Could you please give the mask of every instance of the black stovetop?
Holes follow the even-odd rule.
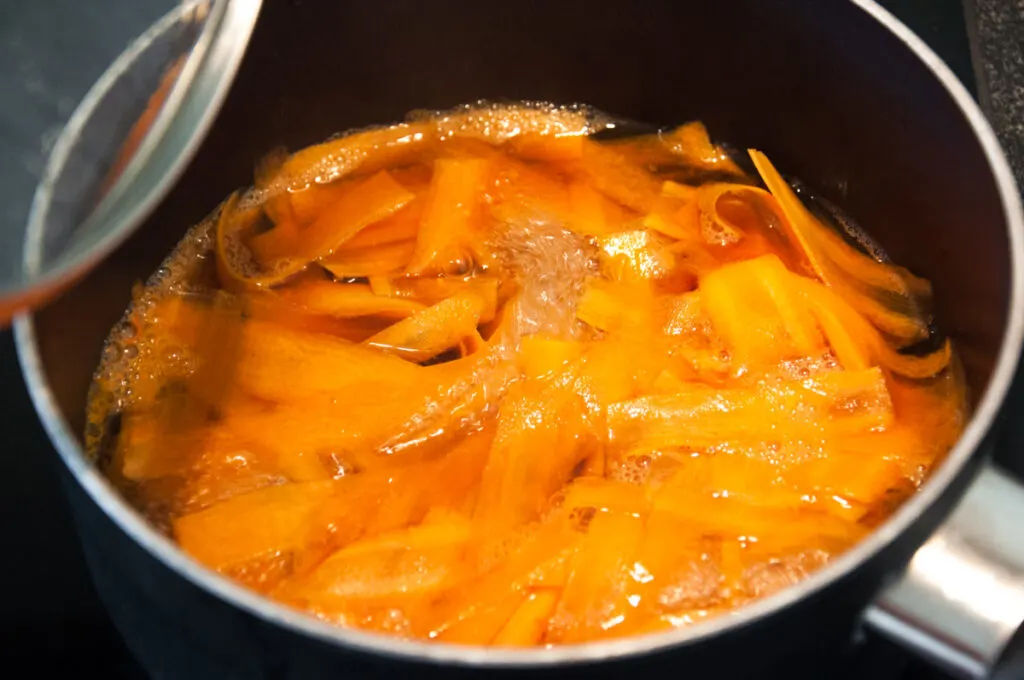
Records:
[[[141,678],[145,676],[124,647],[93,592],[57,480],[57,461],[28,399],[19,370],[10,333],[0,331],[0,412],[4,426],[0,436],[0,509],[3,555],[0,561],[0,661],[17,662],[16,666],[35,677],[52,677],[71,672],[109,678]],[[972,91],[977,91],[995,121],[1013,119],[1015,112],[998,108],[1006,105],[998,78],[1007,63],[1024,75],[1024,65],[1011,62],[1020,55],[1022,25],[1009,26],[990,12],[997,3],[993,0],[970,0],[967,15],[960,0],[885,0],[881,3],[902,19],[939,53]],[[923,680],[943,677],[890,648],[878,645],[860,676]],[[21,6],[21,21],[36,8],[44,20],[54,7],[46,0]],[[996,44],[1007,30],[1018,52],[1008,59]],[[1024,433],[1012,424],[1003,450],[1015,450]],[[0,26],[0,41],[16,32],[16,25]],[[11,134],[0,118],[0,148]],[[1019,173],[1024,164],[1024,156],[1012,159]],[[1019,389],[1014,404],[1024,400],[1024,389]],[[0,62],[0,85],[4,76]],[[1014,142],[1006,144],[1012,153]]]

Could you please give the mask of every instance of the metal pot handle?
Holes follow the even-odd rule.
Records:
[[[1024,486],[990,463],[986,464],[950,516],[913,557],[903,574],[885,587],[865,612],[865,625],[960,678],[1024,678],[1024,633],[1019,633],[1024,617]]]

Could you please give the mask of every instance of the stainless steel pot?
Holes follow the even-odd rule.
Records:
[[[1016,631],[1024,615],[1024,489],[986,462],[997,417],[1014,373],[1024,332],[1024,226],[1019,195],[993,134],[966,90],[924,44],[871,0],[744,0],[642,1],[614,8],[580,0],[491,3],[458,0],[325,3],[293,0],[266,3],[246,57],[216,125],[189,169],[140,231],[61,300],[16,326],[20,356],[37,409],[66,467],[66,486],[97,587],[130,646],[156,677],[184,677],[204,670],[218,677],[319,677],[410,672],[426,674],[613,674],[662,672],[739,676],[832,677],[821,665],[850,652],[866,631],[878,631],[968,677],[994,672],[1021,677]],[[868,539],[801,584],[728,616],[682,630],[620,641],[524,651],[488,650],[408,642],[328,626],[258,597],[195,563],[147,525],[84,457],[80,445],[86,389],[107,331],[124,311],[132,282],[147,277],[183,233],[233,188],[247,183],[257,156],[280,143],[295,149],[341,130],[399,118],[411,108],[441,108],[481,98],[587,102],[614,114],[661,125],[702,118],[718,138],[764,149],[784,168],[857,217],[895,258],[935,282],[938,322],[959,344],[973,396],[974,416],[956,447],[920,491]]]

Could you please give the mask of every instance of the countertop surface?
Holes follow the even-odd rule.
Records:
[[[34,677],[84,671],[96,677],[121,678],[143,677],[140,670],[126,653],[92,591],[57,481],[57,459],[48,443],[25,392],[9,331],[0,333],[0,400],[4,425],[0,438],[0,530],[6,550],[0,568],[5,593],[0,598],[0,660],[30,662]],[[0,185],[0,253],[17,246],[35,185],[54,137],[90,84],[130,41],[173,4],[173,0],[89,3],[72,0],[38,0],[34,2],[0,2],[0,157],[4,160]],[[1024,180],[1024,0],[967,0],[967,8],[957,0],[891,0],[881,2],[931,45],[981,101],[996,128],[1018,177]],[[1024,441],[1024,428],[1011,416],[1024,407],[1024,389],[1018,389],[1010,403],[999,454],[1011,464]],[[41,39],[53,48],[44,59],[30,46]],[[907,675],[918,679],[939,677],[916,665]]]
[[[977,95],[998,134],[1019,182],[1024,184],[1024,0],[968,0],[966,7],[977,80]]]

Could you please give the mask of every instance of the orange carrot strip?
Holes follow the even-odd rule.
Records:
[[[804,439],[838,438],[872,429],[884,429],[892,424],[894,416],[883,373],[875,368],[859,372],[832,371],[811,379],[760,385],[756,387],[717,388],[695,383],[687,385],[687,390],[676,394],[652,395],[612,404],[608,408],[608,426],[613,438],[625,444],[643,443],[653,448],[676,446],[704,447],[727,441],[747,440],[774,441],[781,438]]]
[[[642,214],[648,213],[660,192],[660,182],[644,169],[634,164],[624,155],[611,148],[590,140],[583,140],[582,159],[582,169],[589,178],[595,188],[620,204]]]
[[[681,201],[675,198],[662,195],[655,200],[650,213],[645,216],[642,223],[645,228],[652,230],[674,239],[688,242],[695,242],[700,234],[700,212],[696,200]]]
[[[300,306],[283,301],[276,296],[269,294],[255,294],[247,298],[245,308],[247,313],[252,320],[283,327],[291,331],[327,335],[354,342],[360,342],[389,325],[395,317],[386,315],[347,317],[310,312]]]
[[[618,233],[598,238],[598,242],[601,248],[598,259],[602,274],[609,280],[625,282],[658,281],[668,278],[673,272],[676,262],[675,256],[666,246],[664,239],[649,230],[637,230]]]
[[[751,368],[776,364],[782,360],[800,355],[786,331],[784,321],[769,292],[762,284],[750,261],[743,261],[720,267],[701,278],[699,287],[702,303],[714,330],[722,339],[737,363]]]
[[[239,361],[234,368],[234,379],[244,388],[254,395],[274,401],[287,401],[312,394],[334,392],[355,384],[370,382],[383,378],[400,380],[412,378],[418,367],[363,346],[327,336],[293,331],[259,321],[244,323],[240,341]]]
[[[300,308],[312,314],[323,314],[338,317],[352,317],[378,314],[391,317],[405,317],[424,309],[423,305],[413,301],[375,295],[367,284],[344,284],[321,280],[312,280],[278,289],[273,295],[277,300]]]
[[[373,247],[343,250],[321,260],[320,264],[338,278],[356,278],[375,277],[391,275],[403,270],[411,260],[417,244],[411,239]]]
[[[466,291],[474,291],[488,303],[482,315],[483,319],[492,319],[498,302],[501,279],[481,274],[463,277],[455,276],[423,277],[405,275],[372,277],[368,283],[375,294],[412,300],[425,305],[432,305]]]
[[[479,207],[479,202],[490,166],[488,161],[480,159],[439,159],[435,164],[434,174],[417,240],[416,249],[407,269],[410,273],[419,274],[426,271],[443,272],[463,267],[473,241]]]
[[[386,600],[390,598],[420,595],[440,589],[452,572],[452,564],[458,557],[470,533],[467,521],[452,518],[450,522],[425,524],[367,537],[350,544],[334,553],[300,583],[293,584],[290,590],[315,606],[348,600]]]
[[[368,226],[388,217],[411,202],[415,196],[391,178],[387,171],[380,171],[367,179],[354,182],[309,225],[295,233],[283,233],[276,228],[252,238],[249,247],[258,260],[267,267],[280,260],[298,261],[306,263],[329,256],[341,245]]]
[[[567,488],[563,505],[567,508],[587,508],[639,515],[645,511],[646,501],[643,487],[635,484],[631,484],[593,477],[582,477],[573,481]]]
[[[528,336],[522,339],[517,357],[526,377],[538,378],[555,374],[563,370],[572,362],[578,359],[584,348],[582,343],[554,338],[539,334]]]
[[[808,492],[829,496],[836,495],[853,502],[868,505],[878,502],[887,490],[895,486],[903,477],[901,467],[897,462],[885,458],[832,452],[826,457],[793,466],[785,472],[787,481]]]
[[[776,255],[766,255],[749,262],[752,271],[765,289],[780,315],[787,333],[794,343],[798,352],[808,356],[814,356],[822,350],[823,344],[821,335],[809,310],[803,304],[796,286],[795,275],[788,271]]]
[[[672,197],[687,202],[696,202],[700,193],[698,187],[682,184],[667,179],[662,185],[662,195]]]
[[[476,292],[467,291],[449,298],[400,321],[368,339],[365,344],[415,362],[427,360],[454,346],[475,332],[487,304]]]
[[[568,187],[568,196],[571,226],[573,230],[583,234],[595,236],[603,236],[616,231],[622,226],[626,216],[624,211],[606,198],[586,181],[578,180],[570,183]]]
[[[327,184],[358,170],[365,172],[394,164],[398,164],[420,152],[434,140],[435,127],[427,123],[395,125],[348,135],[300,150],[284,161],[278,173],[265,182],[265,189],[272,194],[289,189],[301,189],[313,184]]]
[[[550,161],[565,161],[578,160],[582,155],[582,143],[586,136],[577,134],[570,135],[532,134],[517,135],[510,143],[511,150],[515,155],[531,160]]]
[[[589,280],[583,294],[577,304],[576,317],[594,328],[627,336],[645,336],[658,322],[658,313],[652,289],[646,283],[612,282],[595,278]]]
[[[278,200],[286,200],[289,205],[291,215],[295,224],[304,226],[313,222],[333,204],[351,190],[351,182],[339,180],[328,184],[314,184],[301,189],[288,191],[276,196]]]
[[[494,644],[495,638],[508,624],[511,618],[518,610],[525,599],[524,593],[516,591],[494,602],[487,602],[474,613],[440,631],[436,636],[437,640],[455,644],[474,645],[485,645]]]
[[[553,493],[567,481],[574,467],[584,456],[579,440],[584,406],[575,393],[537,381],[526,381],[514,385],[502,403],[499,412],[498,429],[481,483],[480,494],[474,517],[481,534],[485,536],[497,535],[536,518],[547,504]],[[535,455],[538,450],[548,452],[544,457]]]
[[[658,494],[653,501],[655,512],[668,512],[704,532],[719,534],[729,538],[745,536],[779,549],[787,547],[802,548],[821,539],[832,541],[843,547],[851,545],[867,533],[867,528],[827,512],[811,512],[793,508],[750,505],[731,498],[704,499],[682,494],[673,494],[669,488],[665,493]]]
[[[262,207],[242,204],[240,193],[234,193],[221,207],[216,226],[216,262],[219,281],[226,290],[235,292],[253,288],[268,287],[283,281],[304,269],[308,263],[300,261],[278,262],[272,270],[265,270],[252,256],[244,241],[251,236],[263,213]],[[287,221],[283,228],[289,232],[294,225]]]
[[[174,521],[174,535],[181,546],[196,559],[215,569],[223,569],[248,560],[272,553],[292,550],[298,546],[305,530],[307,521],[314,509],[328,497],[334,488],[335,482],[326,481],[301,484],[288,484],[270,487],[235,497],[202,511],[182,517]]]
[[[638,517],[611,512],[597,514],[590,523],[587,534],[575,559],[573,568],[548,629],[548,640],[565,643],[608,636],[615,628],[631,618],[634,608],[628,601],[631,591],[628,570],[632,565],[642,537],[643,523]]]
[[[695,121],[683,125],[667,133],[661,135],[662,142],[674,153],[682,158],[687,162],[706,170],[723,172],[739,175],[744,174],[729,157],[722,148],[712,143],[706,128],[701,122]]]
[[[364,229],[343,243],[339,250],[346,251],[357,249],[377,247],[415,239],[419,230],[426,200],[418,196],[410,204],[393,215]]]
[[[844,364],[856,365],[864,362],[864,357],[869,356],[872,361],[900,375],[910,378],[929,378],[944,370],[949,365],[953,352],[947,338],[940,348],[928,355],[918,356],[901,354],[891,347],[872,325],[837,293],[816,282],[804,279],[799,284],[801,291],[809,301],[831,345]]]
[[[499,562],[492,565],[490,569],[479,576],[459,585],[440,599],[436,605],[418,624],[425,633],[438,633],[473,615],[492,603],[499,602],[510,594],[523,589],[527,586],[534,571],[560,555],[569,546],[578,541],[579,535],[573,532],[563,517],[556,517],[539,526]]]
[[[499,646],[530,646],[538,644],[542,639],[547,627],[549,619],[559,601],[560,593],[556,590],[545,589],[534,592],[526,597],[508,620],[507,624],[501,630],[493,639],[492,644]]]
[[[258,431],[243,431],[227,426],[201,424],[189,426],[163,408],[154,412],[132,413],[124,416],[117,451],[121,474],[126,478],[138,481],[166,476],[181,476],[209,470],[217,476],[228,476],[232,474],[227,468],[237,463],[241,476],[271,480],[283,477],[296,482],[317,481],[331,476],[314,453],[260,439]],[[217,408],[223,419],[231,420],[250,413],[257,421],[268,412],[265,404],[237,408],[221,402]],[[198,406],[198,399],[186,394],[182,399],[190,399]]]
[[[888,265],[856,251],[813,216],[763,153],[751,149],[750,155],[765,183],[780,205],[788,226],[819,278],[880,329],[907,345],[926,338],[928,333],[927,323],[914,296],[924,288],[919,281],[901,269]],[[880,291],[896,297],[908,313],[900,314],[880,303],[878,299]]]

